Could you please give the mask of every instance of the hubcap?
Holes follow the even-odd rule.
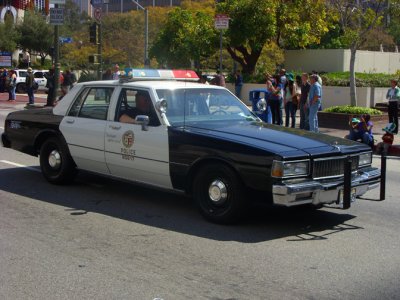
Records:
[[[221,202],[226,200],[228,195],[227,190],[225,183],[219,180],[215,180],[210,184],[209,189],[209,198],[214,202]]]
[[[61,163],[61,157],[60,153],[56,150],[53,150],[49,155],[48,160],[49,164],[52,168],[56,168],[60,167]]]

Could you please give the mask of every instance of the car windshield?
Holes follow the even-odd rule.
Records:
[[[209,124],[213,122],[233,122],[254,121],[259,119],[239,100],[226,90],[221,89],[203,88],[194,88],[192,89],[175,89],[177,90],[161,89],[157,89],[157,95],[159,99],[166,99],[168,106],[166,115],[171,125],[175,126]]]

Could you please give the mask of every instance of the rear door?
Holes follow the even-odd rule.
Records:
[[[72,156],[74,160],[79,168],[105,174],[109,173],[105,160],[104,153],[104,143],[105,131],[111,98],[114,91],[114,87],[91,86],[83,88],[74,101],[67,116],[63,120],[60,125],[60,129],[66,140]]]

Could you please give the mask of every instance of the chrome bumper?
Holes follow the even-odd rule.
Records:
[[[319,205],[322,204],[329,204],[340,201],[340,194],[343,189],[344,181],[343,177],[339,178],[320,180],[300,179],[283,181],[282,183],[274,185],[272,190],[273,198],[273,203],[277,205],[290,206],[309,204]],[[351,184],[353,197],[362,195],[368,191],[379,186],[381,173],[380,169],[370,167],[358,171],[351,176]]]

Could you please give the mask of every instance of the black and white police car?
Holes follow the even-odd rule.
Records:
[[[309,205],[319,206],[339,201],[343,193],[345,162],[351,160],[351,196],[358,196],[379,185],[380,170],[371,166],[372,160],[371,150],[364,144],[320,134],[263,123],[237,98],[225,88],[200,84],[189,81],[198,77],[193,71],[179,70],[129,70],[135,80],[80,82],[53,108],[34,109],[12,112],[7,116],[2,141],[4,146],[32,155],[40,157],[40,164],[43,175],[51,183],[60,184],[72,181],[78,169],[176,191],[181,191],[192,195],[202,214],[211,221],[222,223],[233,222],[242,216],[254,193],[258,191],[262,201],[284,206]],[[147,97],[150,101],[147,111],[136,106],[140,95]],[[123,115],[128,115],[133,123],[125,123]]]

